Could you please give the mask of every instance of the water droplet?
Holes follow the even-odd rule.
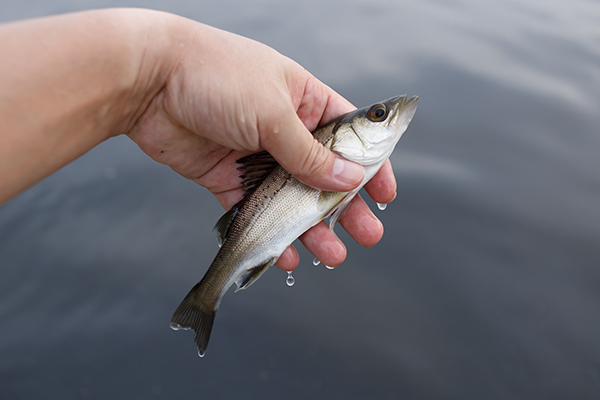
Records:
[[[223,243],[223,241],[221,237],[219,235],[217,238],[217,243],[220,249],[222,247]]]
[[[326,268],[330,270],[333,270],[335,268],[330,266],[325,265],[325,269]]]
[[[320,264],[320,260],[319,262],[318,258],[315,257],[313,260],[313,262],[312,262],[314,266],[318,266]]]
[[[292,271],[287,271],[288,275],[286,279],[286,283],[289,287],[293,286],[295,282],[295,278],[292,275]]]
[[[172,330],[177,331],[181,329],[181,327],[179,325],[171,324],[170,327]]]
[[[377,208],[378,206],[379,210],[383,210],[382,211],[386,209],[387,208],[387,204],[377,203]]]
[[[204,358],[205,352],[201,350],[198,350],[198,356],[202,358],[203,356]]]

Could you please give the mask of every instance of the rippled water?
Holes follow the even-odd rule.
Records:
[[[350,242],[348,262],[333,271],[311,265],[312,256],[303,252],[293,288],[285,285],[286,273],[274,268],[249,290],[225,297],[206,357],[198,359],[190,333],[171,332],[168,319],[183,296],[202,275],[218,249],[211,228],[222,210],[206,191],[145,157],[126,137],[111,140],[0,208],[0,399],[147,398],[316,398],[597,399],[600,393],[600,7],[594,1],[356,1],[239,1],[87,2],[86,7],[133,5],[164,9],[263,41],[293,58],[360,107],[399,93],[422,97],[414,121],[392,157],[399,184],[398,198],[383,211],[370,204],[386,225],[384,240],[374,248],[363,249]],[[80,9],[81,2],[65,1],[0,2],[0,19],[4,21]]]

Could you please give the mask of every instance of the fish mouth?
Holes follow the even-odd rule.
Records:
[[[407,95],[402,95],[390,99],[385,102],[392,110],[388,125],[391,128],[399,129],[403,131],[408,127],[416,111],[417,105],[419,100],[419,96],[414,96],[408,99]]]

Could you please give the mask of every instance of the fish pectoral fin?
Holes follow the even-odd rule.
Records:
[[[273,258],[268,261],[264,264],[254,267],[246,271],[246,273],[236,282],[237,288],[235,292],[246,289],[247,288],[262,276],[262,275],[271,265],[275,263],[277,259]]]
[[[329,228],[333,233],[335,225],[343,213],[345,211],[356,194],[351,192],[345,195],[341,200],[337,206],[333,209],[329,216]]]
[[[344,199],[348,193],[344,192],[326,191],[321,191],[317,203],[317,208],[320,210],[332,210],[336,208]]]

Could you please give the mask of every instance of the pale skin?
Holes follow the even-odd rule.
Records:
[[[236,159],[256,151],[267,150],[289,171],[307,184],[325,190],[348,191],[360,184],[365,169],[337,156],[317,143],[310,134],[317,126],[355,108],[351,104],[296,63],[258,42],[170,14],[141,9],[114,9],[92,11],[17,22],[0,25],[0,204],[6,201],[113,136],[127,134],[150,157],[210,190],[227,210],[243,196]],[[360,245],[375,245],[383,236],[383,226],[360,197],[356,197],[339,222]],[[346,247],[322,222],[304,234],[300,241],[324,264],[337,267],[346,257]],[[396,197],[396,184],[389,160],[364,188],[377,203],[388,203]],[[297,253],[291,245],[276,263],[283,270],[293,270],[300,260]]]

